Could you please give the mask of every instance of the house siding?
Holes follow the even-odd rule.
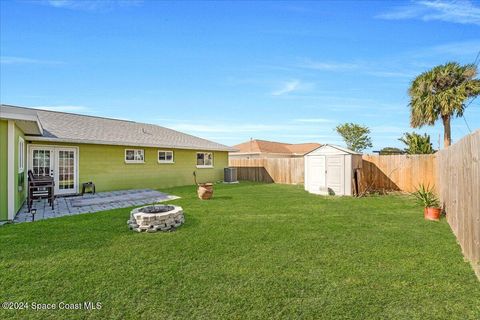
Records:
[[[162,148],[152,148],[129,146],[121,146],[86,144],[27,142],[28,144],[51,146],[64,146],[79,147],[79,192],[82,183],[90,181],[95,183],[97,191],[105,191],[142,188],[151,188],[155,189],[194,184],[193,171],[197,172],[197,182],[216,181],[223,180],[223,169],[228,166],[228,152],[212,151],[214,155],[214,168],[196,168],[196,151],[210,151],[208,150],[189,150]],[[137,164],[128,164],[124,162],[125,148],[145,149],[145,163]],[[160,164],[157,160],[157,150],[174,150],[174,164]]]
[[[14,174],[15,192],[14,196],[15,200],[14,208],[15,212],[19,211],[26,199],[26,191],[25,184],[21,185],[21,179],[25,182],[26,178],[26,170],[21,174],[19,172],[19,141],[20,137],[25,140],[24,134],[16,125],[15,127],[14,146],[15,150],[14,161]],[[24,168],[26,168],[26,142],[24,145]],[[19,176],[23,174],[23,179]]]
[[[8,122],[5,120],[0,120],[0,221],[7,220],[8,218],[8,207],[7,200],[8,180],[7,176],[8,172],[7,163],[7,154],[8,148],[7,144],[8,128]]]

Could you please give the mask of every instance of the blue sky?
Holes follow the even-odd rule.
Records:
[[[290,142],[343,143],[333,128],[341,122],[355,122],[371,127],[374,151],[386,146],[402,146],[397,140],[403,132],[409,131],[408,86],[414,76],[436,65],[453,60],[463,63],[473,63],[480,49],[480,3],[468,1],[428,1],[363,2],[201,2],[125,1],[1,1],[0,31],[0,98],[3,103],[154,123],[231,145],[253,138]],[[480,127],[480,98],[467,108],[465,118],[471,131]],[[457,140],[469,132],[465,120],[460,118],[452,123],[453,140]],[[425,127],[416,131],[431,133],[435,148],[442,128],[439,122],[435,127]]]

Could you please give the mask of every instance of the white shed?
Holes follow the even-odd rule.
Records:
[[[305,190],[311,193],[327,195],[327,194],[342,195],[346,195],[350,196],[354,194],[354,174],[356,169],[361,168],[362,164],[362,154],[356,152],[339,146],[326,144],[304,155],[305,167],[305,179],[304,177]]]

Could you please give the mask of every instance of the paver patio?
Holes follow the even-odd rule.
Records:
[[[49,206],[46,200],[34,201],[32,208],[36,210],[35,221],[46,219],[71,215],[87,213],[91,213],[108,210],[148,204],[162,202],[170,200],[178,199],[178,197],[150,189],[135,189],[133,190],[126,190],[106,192],[99,192],[94,195],[89,194],[74,196],[56,197],[54,209]],[[25,222],[32,222],[32,212],[28,212],[27,204],[25,204],[17,214],[14,220],[16,223]]]

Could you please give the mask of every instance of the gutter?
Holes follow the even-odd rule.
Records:
[[[113,145],[131,147],[142,147],[163,148],[167,148],[189,150],[221,151],[228,152],[232,152],[237,150],[229,147],[222,148],[202,147],[191,146],[173,145],[145,144],[129,142],[107,141],[90,140],[78,139],[65,139],[53,138],[37,136],[25,136],[25,140],[32,141],[46,142],[65,143],[84,144],[107,145]]]

